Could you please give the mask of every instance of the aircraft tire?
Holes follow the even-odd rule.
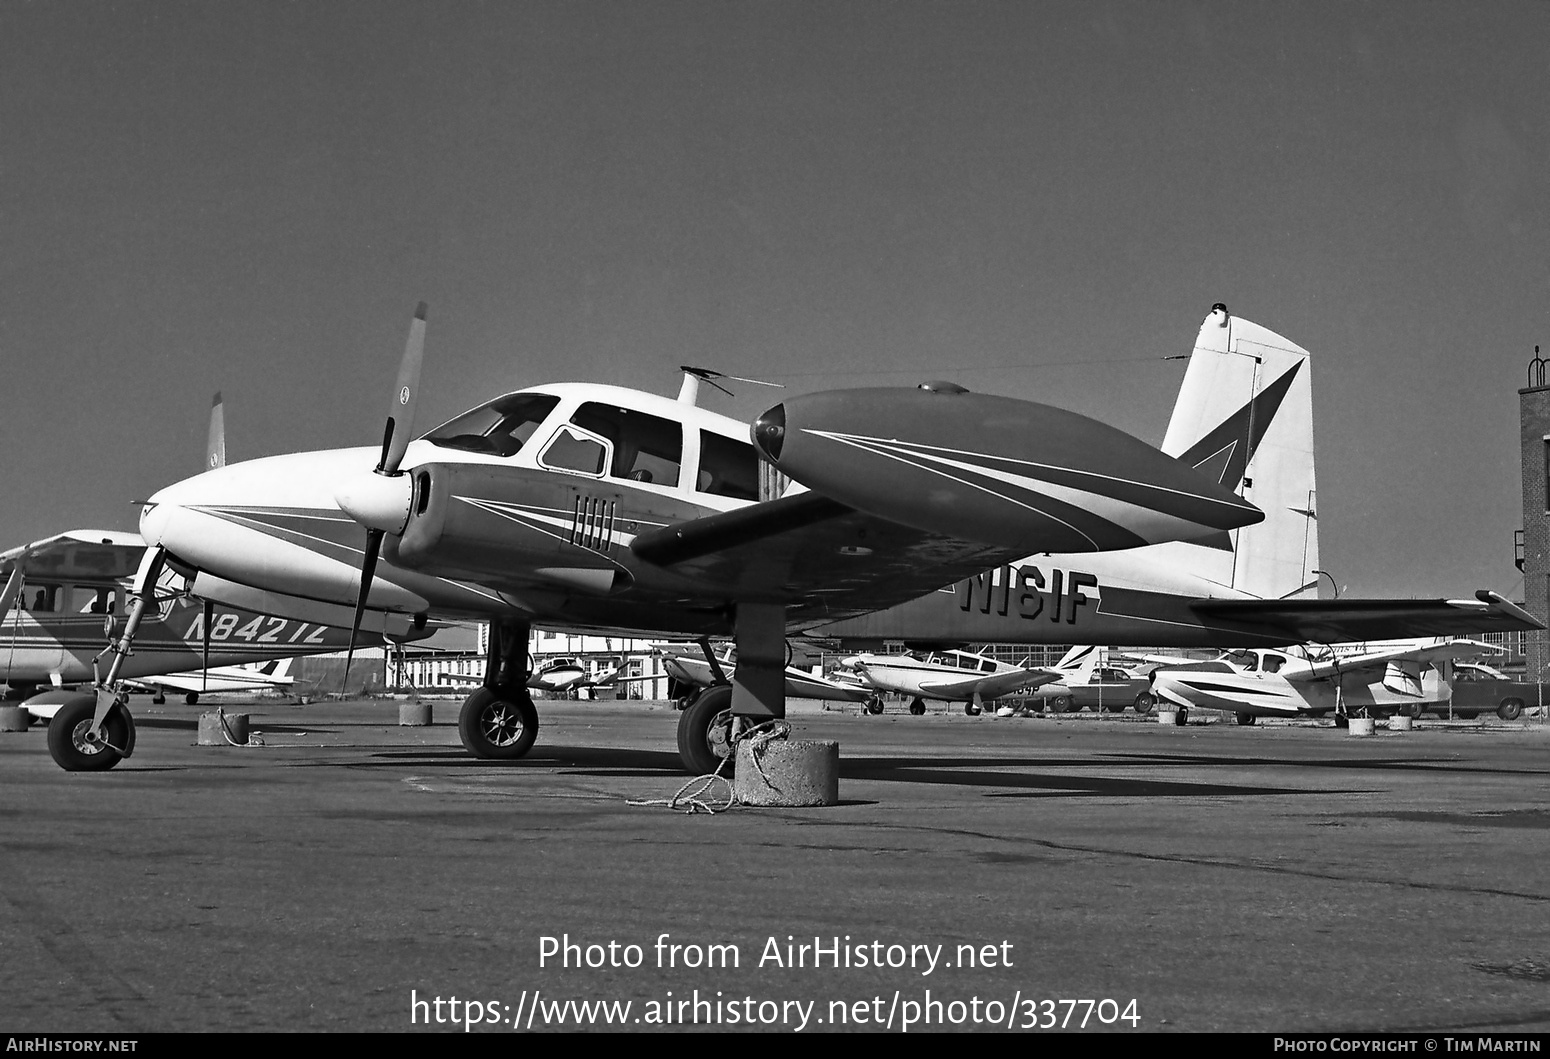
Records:
[[[185,696],[185,700],[186,704],[192,706],[198,703],[200,696],[198,692],[190,691]]]
[[[872,715],[881,715],[884,711],[884,703],[882,697],[874,695],[866,701],[864,708],[865,712]]]
[[[1400,711],[1401,715],[1409,717],[1412,719],[1419,719],[1424,711],[1424,707],[1418,703],[1414,703],[1403,707]]]
[[[1136,697],[1133,704],[1134,711],[1139,715],[1147,715],[1151,713],[1156,702],[1150,692],[1141,692]]]
[[[1235,715],[1238,726],[1254,726],[1257,720],[1256,716],[1250,713],[1244,712],[1239,712]]]
[[[1349,728],[1349,719],[1347,715],[1337,714],[1334,719],[1335,728]]]
[[[513,760],[523,757],[535,743],[538,731],[538,713],[524,687],[499,689],[481,688],[466,699],[460,711],[458,725],[460,739],[466,749],[477,758],[496,760]]]
[[[96,710],[96,696],[91,693],[82,693],[61,706],[50,722],[47,739],[51,756],[62,769],[73,772],[102,771],[113,768],[123,758],[119,752],[108,747],[94,747],[84,741],[85,732],[90,728]],[[106,741],[113,746],[131,747],[133,739],[133,721],[125,708],[116,705],[110,710],[104,725]]]
[[[1180,707],[1175,714],[1175,725],[1182,727],[1187,725],[1187,717],[1188,711]]]
[[[731,710],[732,690],[731,685],[714,685],[703,690],[680,715],[677,730],[678,747],[682,764],[691,775],[701,776],[719,772],[723,776],[732,776],[735,762],[732,758],[733,744],[731,736],[733,721]]]
[[[972,702],[965,702],[964,711],[967,716],[976,716],[980,715],[982,711],[981,707],[977,706]]]
[[[1063,714],[1069,712],[1074,712],[1072,696],[1068,695],[1056,695],[1049,699],[1048,706],[1048,712],[1056,714]]]
[[[917,697],[911,701],[909,708],[909,712],[913,715],[917,716],[924,715],[926,711],[925,703],[922,698]]]
[[[1522,712],[1523,704],[1521,700],[1516,698],[1507,698],[1500,703],[1496,712],[1501,720],[1512,721],[1518,719]]]
[[[161,692],[157,692],[151,700],[154,705],[161,705],[165,704],[166,700],[165,694]]]

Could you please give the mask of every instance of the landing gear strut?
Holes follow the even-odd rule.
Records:
[[[49,724],[48,743],[51,755],[59,766],[67,771],[97,771],[109,769],[132,754],[135,741],[135,726],[127,707],[128,689],[119,683],[119,677],[142,619],[154,602],[156,584],[165,560],[165,551],[158,546],[146,550],[134,582],[134,598],[120,639],[111,641],[102,654],[113,654],[107,676],[96,683],[94,693],[83,693],[61,706]]]
[[[491,624],[484,686],[466,699],[459,713],[459,736],[465,748],[477,758],[492,760],[513,760],[524,756],[535,743],[539,728],[537,713],[526,687],[528,672],[527,646],[531,628],[526,622],[501,622]]]

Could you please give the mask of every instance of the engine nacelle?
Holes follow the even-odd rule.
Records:
[[[453,463],[422,465],[413,469],[413,499],[406,526],[391,551],[393,563],[436,575],[495,583],[508,579],[601,595],[622,591],[631,584],[631,574],[614,556],[626,547],[637,527],[620,508],[621,491],[595,479],[568,479],[552,472],[516,467]]]
[[[880,388],[822,392],[793,398],[765,412],[752,427],[753,442],[775,468],[811,489],[864,512],[928,532],[1038,552],[1075,552],[1126,548],[1172,540],[1188,540],[1262,521],[1264,513],[1231,491],[1127,433],[1086,416],[1042,404],[969,392],[944,383],[925,389]]]

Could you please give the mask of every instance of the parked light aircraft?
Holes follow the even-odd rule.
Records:
[[[1038,644],[1146,644],[1173,647],[1281,646],[1287,643],[1353,641],[1419,636],[1460,635],[1543,627],[1534,617],[1492,592],[1464,600],[1316,598],[1319,568],[1309,353],[1264,327],[1232,316],[1220,303],[1207,315],[1198,334],[1162,449],[1265,510],[1263,522],[1202,537],[1085,555],[1045,552],[973,576],[908,603],[819,628],[812,634],[859,645],[891,640],[940,645],[986,642]]]
[[[0,572],[8,587],[0,601],[0,672],[11,696],[25,698],[37,689],[90,684],[95,679],[94,662],[125,622],[126,580],[135,572],[147,548],[138,534],[82,528],[0,553]],[[119,676],[144,681],[157,676],[164,687],[177,687],[168,674],[201,681],[202,673],[188,673],[208,666],[227,667],[299,655],[337,652],[348,648],[349,629],[270,615],[224,605],[210,606],[171,591],[165,578],[152,607],[141,620],[133,657],[125,661]]]
[[[561,657],[546,660],[531,672],[524,683],[528,689],[545,693],[551,696],[574,697],[580,689],[613,685],[619,681],[622,667],[622,661],[612,669],[594,678],[590,676],[587,666],[580,660],[570,657]],[[484,677],[445,673],[438,675],[439,682],[459,685],[482,684]]]
[[[1436,664],[1500,653],[1500,648],[1475,640],[1432,638],[1382,644],[1336,645],[1334,650],[1312,651],[1298,646],[1281,650],[1255,649],[1230,651],[1218,660],[1161,667],[1152,673],[1153,690],[1159,698],[1179,706],[1181,719],[1192,706],[1234,713],[1239,724],[1251,725],[1260,717],[1386,715],[1397,713],[1413,716],[1447,702],[1449,690]]]
[[[953,649],[929,652],[920,657],[910,654],[859,654],[846,657],[840,664],[860,675],[872,690],[880,713],[881,694],[892,693],[911,697],[910,712],[917,715],[926,713],[925,699],[964,703],[964,713],[972,716],[981,714],[985,702],[1050,682],[1075,671],[1080,662],[1075,656],[1092,654],[1096,649],[1086,647],[1073,650],[1057,667],[1030,667],[1016,666],[965,650]]]
[[[290,657],[261,663],[213,667],[205,671],[164,674],[124,681],[129,690],[151,693],[153,703],[164,704],[167,691],[182,693],[188,706],[197,704],[204,693],[267,692],[293,688],[296,682],[289,672],[292,661]],[[20,704],[36,720],[50,720],[60,707],[71,700],[78,692],[59,688],[33,695]]]
[[[703,370],[689,370],[677,400],[598,383],[551,384],[505,394],[410,442],[425,332],[423,306],[412,323],[381,446],[269,457],[225,466],[159,491],[142,510],[141,531],[154,545],[136,576],[137,586],[153,585],[163,565],[179,573],[196,596],[302,619],[353,615],[350,625],[423,622],[430,614],[492,621],[485,687],[470,696],[460,713],[460,736],[478,757],[520,757],[536,738],[537,714],[525,689],[527,641],[533,623],[623,635],[734,636],[740,660],[731,686],[706,689],[679,718],[680,755],[692,771],[718,767],[735,726],[784,714],[784,641],[788,633],[898,603],[1033,551],[1113,549],[1229,532],[1264,517],[1252,504],[1169,456],[1104,423],[1048,406],[969,392],[952,384],[826,392],[785,400],[748,426],[698,407],[695,398]],[[65,769],[110,768],[123,754],[133,724],[119,702],[116,664],[94,699],[60,711],[51,727],[51,750]],[[136,609],[117,645],[126,652],[134,640]],[[806,487],[779,492],[780,475]]]
[[[655,648],[669,677],[692,690],[687,694],[670,686],[684,709],[700,689],[729,682],[737,667],[736,645],[729,643],[712,652],[715,661],[709,659],[700,644],[665,644]],[[870,692],[856,685],[840,683],[805,671],[793,665],[787,665],[784,670],[786,697],[804,698],[828,701],[865,702],[870,698]],[[881,703],[871,712],[881,712]]]

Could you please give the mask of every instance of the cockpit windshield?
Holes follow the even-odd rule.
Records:
[[[443,447],[508,457],[516,454],[559,402],[559,398],[548,394],[518,393],[504,396],[486,405],[463,414],[425,435],[423,439]]]

